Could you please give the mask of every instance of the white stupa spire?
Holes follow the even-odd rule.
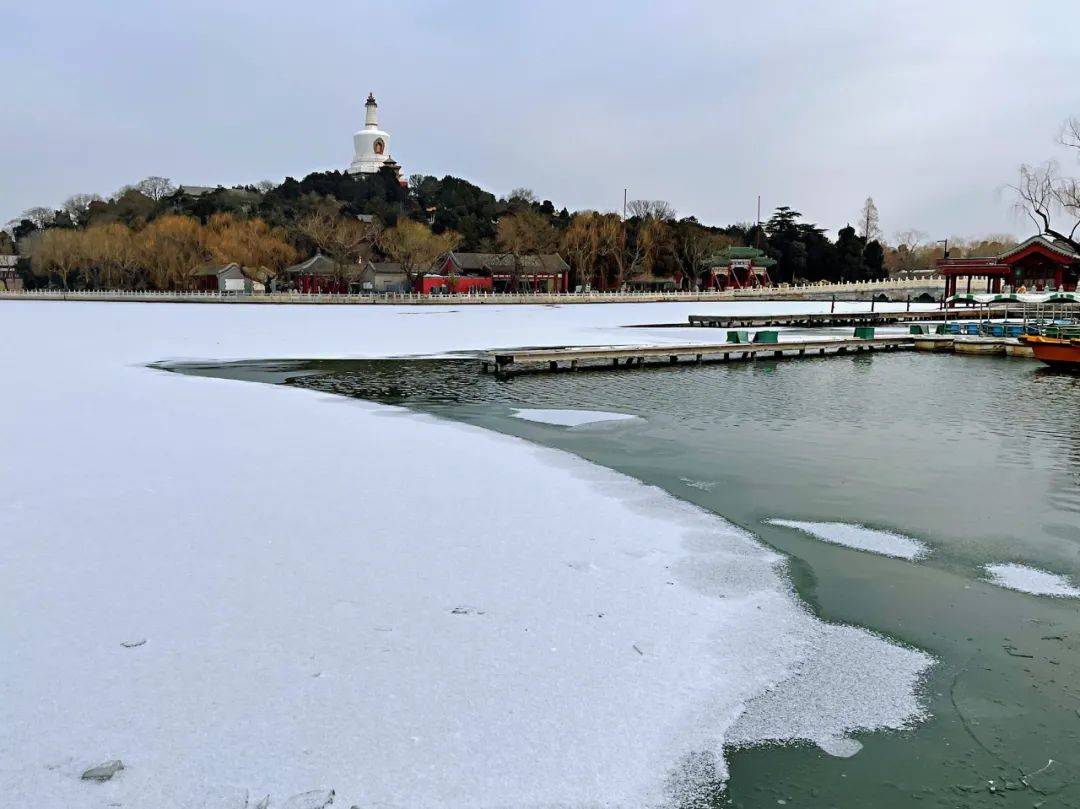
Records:
[[[350,174],[367,173],[375,173],[390,160],[389,145],[390,135],[378,127],[378,106],[373,93],[369,93],[365,106],[365,127],[354,134],[354,157],[348,169]]]
[[[378,106],[373,93],[369,93],[365,106],[365,128],[370,129],[378,129],[377,112]]]

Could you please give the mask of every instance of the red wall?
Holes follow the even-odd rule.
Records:
[[[472,290],[481,291],[492,291],[492,281],[491,277],[457,276],[451,279],[445,276],[425,275],[421,280],[420,293],[429,294],[436,290],[444,290],[457,293],[468,292]]]

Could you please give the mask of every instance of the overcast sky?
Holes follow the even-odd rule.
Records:
[[[8,79],[0,106],[0,223],[33,205],[59,206],[72,192],[107,193],[152,173],[197,186],[244,183],[348,166],[367,91],[375,91],[393,156],[408,173],[461,176],[499,195],[524,185],[561,208],[621,209],[624,186],[633,198],[660,198],[712,225],[753,220],[758,193],[766,216],[775,205],[789,204],[832,232],[854,218],[868,194],[876,199],[886,237],[911,227],[937,237],[1030,231],[1000,192],[1022,162],[1039,162],[1059,154],[1054,141],[1063,119],[1080,113],[1080,4],[1074,0],[947,2],[635,2],[463,2],[240,0],[7,3],[0,12],[0,69]]]

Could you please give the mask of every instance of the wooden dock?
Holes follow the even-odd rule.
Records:
[[[986,310],[961,309],[953,308],[946,310],[936,310],[893,312],[849,312],[782,314],[743,314],[689,315],[689,325],[694,327],[733,328],[782,326],[793,327],[829,327],[885,325],[961,319],[975,317],[986,317]],[[1007,307],[992,309],[992,318],[1003,318],[1007,316]]]
[[[662,345],[568,347],[496,351],[481,355],[481,371],[503,377],[527,371],[546,371],[654,367],[669,367],[683,362],[694,363],[836,355],[867,351],[887,351],[913,348],[914,338],[908,334],[894,337],[823,339],[768,343],[737,343]]]

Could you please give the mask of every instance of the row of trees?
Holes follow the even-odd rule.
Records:
[[[840,229],[835,240],[790,207],[780,205],[765,223],[712,227],[678,214],[666,201],[631,200],[625,216],[588,210],[572,214],[522,188],[501,199],[460,178],[413,175],[405,189],[391,170],[370,175],[318,171],[300,180],[191,191],[176,187],[164,177],[149,177],[106,198],[91,194],[74,194],[60,209],[30,208],[0,236],[0,251],[17,243],[20,252],[31,257],[32,282],[94,285],[106,282],[172,288],[190,284],[190,270],[162,269],[174,261],[235,261],[269,279],[284,263],[319,251],[334,261],[335,273],[344,281],[363,257],[399,261],[411,280],[449,249],[511,255],[514,275],[523,273],[527,254],[558,251],[570,262],[575,284],[620,288],[623,284],[671,279],[684,288],[698,286],[716,254],[729,245],[757,246],[777,262],[771,272],[774,281],[856,280],[929,267],[942,251],[916,231],[901,232],[892,246],[882,240],[877,209],[868,198],[852,224]],[[1022,185],[1037,202],[1052,192],[1064,198],[1071,187],[1045,178]],[[173,242],[200,245],[177,257]],[[226,247],[213,242],[223,228],[231,238]],[[1004,240],[989,239],[980,245],[992,253]],[[186,237],[158,238],[159,232],[188,232]],[[158,247],[170,255],[155,259],[151,254]],[[1075,138],[1080,149],[1080,125]]]
[[[196,284],[196,270],[205,265],[235,262],[244,266],[254,279],[268,284],[276,273],[297,259],[298,253],[280,228],[274,228],[259,219],[238,219],[229,214],[216,214],[205,224],[187,216],[170,214],[157,218],[140,229],[117,223],[96,224],[85,228],[48,228],[36,231],[24,239],[21,246],[31,259],[32,272],[41,280],[69,288],[78,285],[94,288],[171,289],[190,289]]]
[[[457,242],[455,233],[434,234],[424,225],[405,218],[389,229],[342,214],[336,206],[328,204],[299,220],[292,231],[272,226],[259,218],[244,219],[228,213],[213,214],[205,224],[192,216],[166,213],[137,228],[116,222],[96,224],[83,228],[54,227],[35,230],[19,243],[30,264],[33,281],[64,287],[190,290],[198,284],[198,270],[209,265],[240,264],[252,279],[269,287],[283,282],[281,271],[305,255],[298,245],[319,251],[334,263],[336,280],[344,284],[356,276],[362,258],[387,256],[399,262],[411,280]]]

